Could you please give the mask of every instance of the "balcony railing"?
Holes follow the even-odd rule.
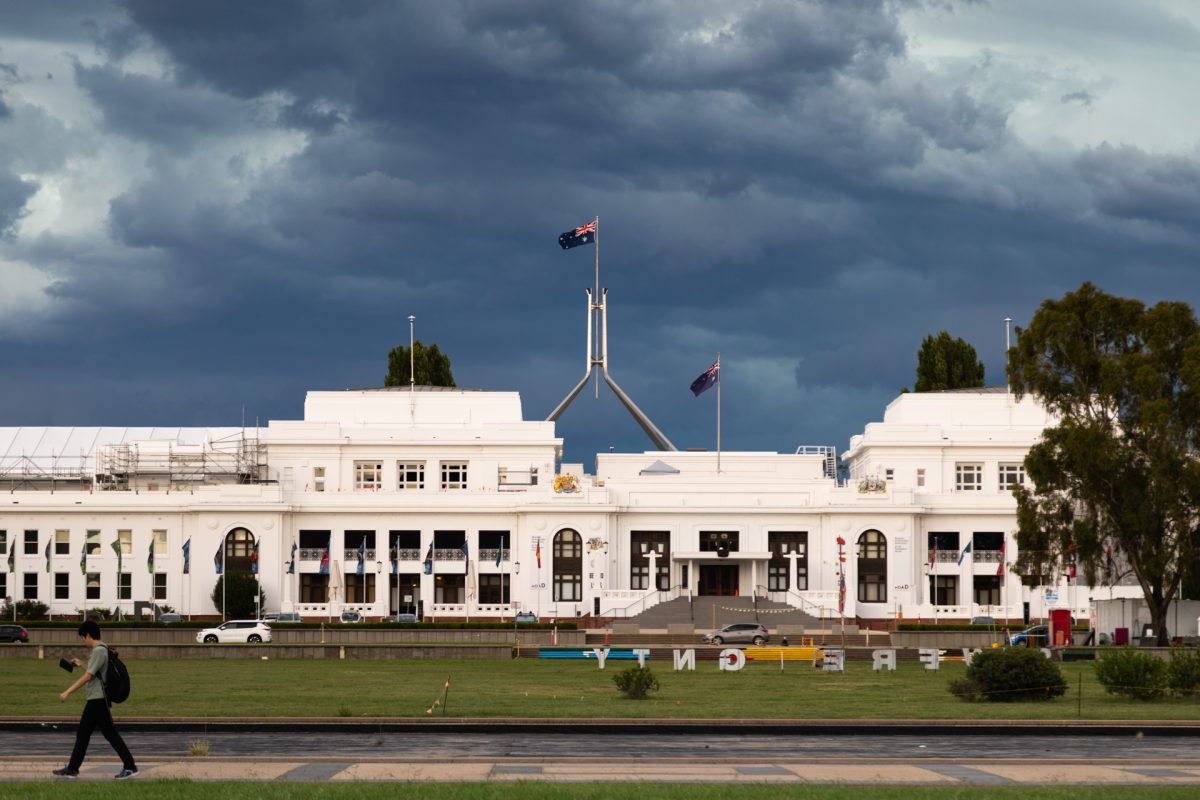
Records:
[[[982,563],[998,563],[1004,560],[1004,551],[1000,550],[976,550],[974,553],[974,561]]]
[[[495,562],[497,557],[497,548],[481,548],[479,551],[479,558],[480,562]],[[510,561],[510,548],[504,548],[501,557],[501,561]]]
[[[421,552],[419,548],[415,549],[407,548],[402,548],[397,551],[397,556],[399,561],[406,561],[421,560]]]
[[[344,558],[346,561],[357,560],[359,550],[356,548],[344,550]],[[367,548],[365,551],[365,560],[375,560],[376,549],[372,548]]]
[[[466,557],[461,548],[443,548],[434,550],[434,560],[443,561],[454,561],[465,560]]]

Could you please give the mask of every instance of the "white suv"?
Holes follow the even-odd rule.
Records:
[[[253,643],[270,642],[272,638],[271,627],[264,622],[256,620],[236,620],[226,622],[218,627],[203,629],[196,634],[196,641],[203,643],[231,642],[238,643]]]

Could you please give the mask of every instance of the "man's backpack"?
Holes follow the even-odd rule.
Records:
[[[121,703],[128,699],[131,687],[129,674],[125,664],[120,659],[117,651],[105,645],[108,652],[106,674],[101,682],[109,704],[116,703]]]

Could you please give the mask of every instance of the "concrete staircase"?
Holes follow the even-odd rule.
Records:
[[[836,627],[840,630],[840,625],[829,620],[822,621],[791,606],[761,598],[718,596],[702,596],[693,598],[684,597],[659,604],[630,619],[629,622],[636,623],[641,631],[653,630],[678,631],[689,625],[696,630],[705,631],[740,622],[758,622],[772,631],[784,630],[792,634],[798,634],[803,630],[829,630]],[[857,626],[847,624],[847,633],[858,633]]]

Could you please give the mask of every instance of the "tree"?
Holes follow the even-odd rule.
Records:
[[[224,574],[218,578],[211,596],[214,604],[225,616],[236,619],[252,619],[256,617],[259,610],[265,608],[266,596],[262,590],[256,576],[248,572],[239,572],[235,571]],[[256,588],[258,592],[258,606],[255,602]],[[228,609],[228,614],[223,606],[223,599]],[[227,578],[228,586],[223,590]]]
[[[935,337],[931,335],[924,338],[919,352],[914,391],[924,392],[984,386],[984,366],[977,356],[975,349],[962,338],[953,338],[944,329]]]
[[[427,347],[418,339],[413,345],[413,362],[416,384],[426,386],[439,386],[452,387],[456,386],[452,373],[450,360],[448,356],[442,353],[436,344]],[[410,382],[410,359],[409,348],[399,344],[388,353],[388,372],[385,378],[384,386],[408,386]]]
[[[1058,419],[1029,451],[1024,467],[1034,489],[1018,489],[1017,571],[1026,576],[1054,576],[1074,559],[1090,584],[1113,584],[1113,564],[1119,560],[1139,581],[1160,645],[1168,644],[1167,611],[1184,581],[1196,579],[1200,502],[1200,326],[1191,308],[1182,302],[1161,302],[1148,309],[1139,301],[1111,296],[1086,282],[1077,291],[1042,304],[1027,330],[1017,329],[1017,343],[1009,352],[1008,379],[1017,398],[1030,394]]]

